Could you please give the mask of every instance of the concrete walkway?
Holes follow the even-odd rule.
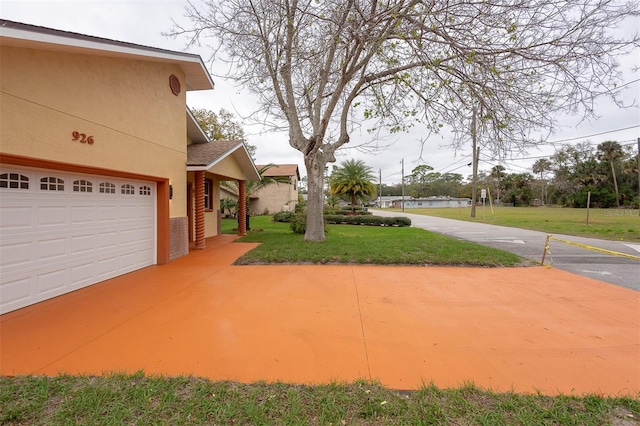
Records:
[[[151,267],[63,296],[0,317],[0,375],[98,374],[144,370],[145,374],[189,374],[213,379],[252,382],[260,380],[306,383],[376,379],[389,388],[414,389],[432,381],[439,387],[455,387],[466,382],[501,391],[577,394],[590,393],[637,396],[640,386],[640,293],[556,269],[540,267],[505,269],[430,267],[349,266],[230,266],[233,261],[255,245],[231,242],[232,237],[224,236],[208,241],[209,249],[192,253],[168,265]]]

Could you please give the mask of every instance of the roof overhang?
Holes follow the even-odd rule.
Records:
[[[207,162],[202,164],[188,164],[186,169],[189,171],[208,171],[216,165],[228,158],[231,157],[238,163],[245,176],[246,180],[253,181],[258,181],[261,179],[259,174],[251,157],[242,141],[238,141],[235,145],[226,150],[223,154],[219,155]],[[214,141],[209,143],[216,143]]]
[[[173,51],[96,37],[4,20],[0,20],[0,45],[62,52],[94,55],[176,64],[182,69],[185,75],[186,91],[214,89],[214,83],[209,74],[204,63],[199,55]]]
[[[192,142],[197,143],[209,143],[210,140],[204,131],[191,111],[187,105],[186,111],[187,125],[187,136]]]

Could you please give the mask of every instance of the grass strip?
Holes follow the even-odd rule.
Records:
[[[243,242],[257,242],[262,244],[236,261],[236,264],[308,263],[321,264],[355,264],[473,266],[494,267],[522,266],[530,263],[514,254],[437,234],[420,229],[405,227],[383,227],[344,225],[329,225],[326,239],[323,243],[305,242],[302,235],[294,234],[287,223],[272,222],[270,215],[250,217],[251,230],[247,236],[237,240]],[[225,219],[223,223],[223,230],[230,233],[237,224],[235,220]]]
[[[134,375],[33,377],[0,377],[0,425],[30,425],[87,424],[112,425],[129,424],[145,425],[149,424],[266,425],[550,425],[634,425],[640,418],[640,401],[627,397],[608,398],[596,395],[576,396],[548,396],[489,392],[468,384],[456,389],[439,389],[432,385],[410,392],[398,392],[386,389],[377,384],[361,381],[349,384],[332,384],[309,386],[274,383],[241,384],[233,382],[213,382],[206,379],[190,377],[148,377],[140,372]]]
[[[578,208],[542,207],[494,207],[492,212],[490,206],[476,208],[476,218],[470,218],[471,208],[441,208],[405,209],[406,213],[431,216],[526,229],[540,231],[552,234],[560,234],[620,241],[640,242],[640,218],[637,210],[625,209],[589,209],[589,220],[587,225],[587,210]],[[401,209],[386,209],[384,210],[397,212],[401,215]]]

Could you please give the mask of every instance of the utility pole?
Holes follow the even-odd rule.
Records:
[[[402,198],[401,202],[402,208],[402,212],[406,211],[405,210],[405,199],[404,201],[405,195],[404,176],[404,160],[403,158],[401,162],[402,166]]]
[[[378,208],[382,208],[382,184],[381,169],[379,169],[379,201]]]
[[[472,196],[471,217],[474,218],[476,217],[476,211],[477,189],[477,176],[478,166],[479,148],[477,148],[476,123],[476,113],[475,106],[472,113],[471,130],[472,139],[473,159],[472,192]]]

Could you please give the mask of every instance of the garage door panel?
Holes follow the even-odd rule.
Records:
[[[104,258],[97,260],[98,271],[97,271],[99,278],[106,279],[110,277],[114,276],[118,268],[118,256],[115,255]]]
[[[65,276],[66,272],[66,268],[62,268],[50,271],[43,273],[38,274],[36,278],[37,286],[37,292],[39,295],[46,296],[52,292],[56,295],[61,293],[55,291],[62,289],[67,281]]]
[[[71,268],[71,283],[72,287],[76,288],[84,285],[91,284],[92,280],[95,275],[95,261],[89,261],[89,262],[82,264],[77,265]]]
[[[71,255],[78,255],[84,253],[93,251],[95,248],[95,242],[96,236],[93,234],[84,234],[80,235],[75,235],[70,237],[71,243]]]
[[[32,259],[31,248],[33,243],[27,242],[18,242],[16,243],[3,243],[0,247],[0,266],[5,267],[19,267],[31,263]]]
[[[98,219],[100,223],[108,224],[109,223],[116,222],[118,219],[118,207],[114,206],[98,206]]]
[[[37,226],[65,226],[68,224],[67,217],[67,206],[42,206],[37,209]],[[32,202],[39,202],[36,197]],[[59,202],[63,202],[62,200]]]
[[[3,228],[7,230],[19,230],[29,228],[33,225],[32,217],[32,207],[6,205],[10,203],[8,203],[3,200],[0,206],[0,223],[2,223]]]
[[[95,206],[91,205],[86,206],[76,207],[71,207],[71,225],[92,223],[95,221]]]
[[[0,299],[2,300],[2,304],[12,309],[7,310],[12,310],[23,305],[27,301],[31,298],[32,294],[31,289],[31,278],[26,278],[21,278],[8,281],[3,281],[0,285]]]
[[[29,187],[23,190],[0,188],[2,202],[0,206],[0,314],[139,269],[155,263],[155,183],[88,175],[23,168],[18,173],[29,177]],[[41,189],[40,177],[48,177],[43,186],[57,188],[64,186],[64,190],[49,191]],[[134,193],[120,194],[121,186]],[[144,194],[150,191],[152,195],[141,195],[140,187],[146,187]],[[74,185],[85,192],[73,192]],[[5,167],[0,167],[0,173],[6,173]],[[113,193],[108,192],[113,184]],[[101,182],[109,185],[100,186]]]
[[[37,248],[38,253],[37,256],[38,260],[46,260],[50,259],[63,258],[68,256],[67,243],[67,238],[54,238],[38,241]]]

